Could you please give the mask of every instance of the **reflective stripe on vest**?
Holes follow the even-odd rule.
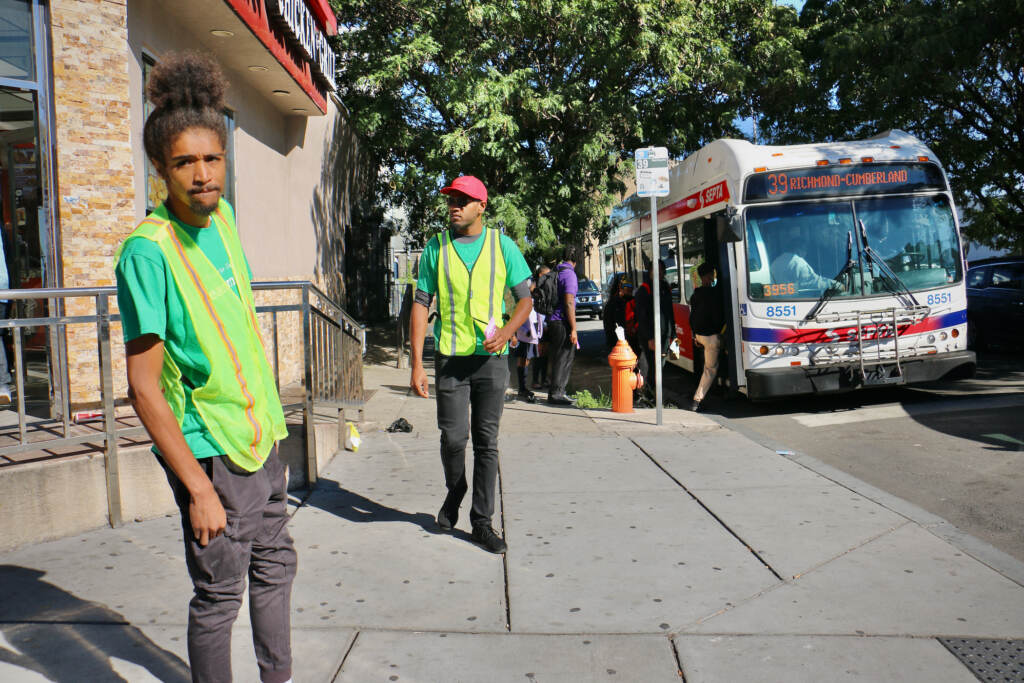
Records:
[[[490,320],[501,321],[503,298],[506,276],[506,265],[500,249],[500,233],[493,229],[485,229],[483,246],[472,268],[468,269],[459,256],[447,229],[438,236],[440,269],[438,280],[438,310],[440,321],[437,348],[440,353],[452,356],[473,355],[477,349],[477,330],[484,331]],[[485,289],[488,296],[482,296]]]
[[[212,218],[227,253],[238,291],[237,295],[189,235],[173,223],[163,205],[143,220],[118,251],[117,259],[125,243],[132,238],[147,238],[158,245],[168,264],[184,306],[194,327],[199,345],[210,364],[211,373],[206,383],[191,390],[192,401],[214,439],[232,462],[247,471],[256,471],[261,467],[276,441],[287,436],[283,412],[273,376],[259,332],[251,286],[230,205],[223,200]],[[164,364],[160,378],[165,397],[181,426],[184,416],[185,398],[181,372],[165,344]]]

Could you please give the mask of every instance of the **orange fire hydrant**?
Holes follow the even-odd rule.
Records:
[[[608,360],[612,370],[612,411],[623,413],[633,412],[633,390],[643,387],[643,378],[636,369],[637,358],[624,337],[624,330],[617,325],[618,342],[609,355]]]

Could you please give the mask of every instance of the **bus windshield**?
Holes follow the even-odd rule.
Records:
[[[898,289],[864,253],[860,227],[862,222],[869,246],[900,280],[898,284],[913,292],[959,282],[962,276],[959,242],[950,204],[944,195],[926,196],[870,198],[839,202],[805,202],[780,205],[750,207],[746,213],[746,240],[749,294],[752,300],[782,300],[817,299],[829,288],[833,298],[865,297],[889,294]]]

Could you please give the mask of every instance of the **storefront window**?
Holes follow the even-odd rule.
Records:
[[[224,116],[227,133],[226,165],[227,169],[225,186],[222,190],[222,195],[231,205],[235,206],[234,144],[233,144],[235,124],[233,113],[225,109]],[[153,211],[163,202],[167,195],[165,183],[148,157],[145,161],[146,181],[146,213]],[[151,101],[145,95],[145,84],[156,61],[148,55],[144,54],[142,67],[143,83],[144,117],[148,118],[153,108]]]
[[[0,77],[30,81],[36,79],[34,58],[32,3],[27,0],[0,0]]]

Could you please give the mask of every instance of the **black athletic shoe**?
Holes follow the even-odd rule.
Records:
[[[702,412],[703,409],[700,401],[693,401],[692,403],[691,410],[694,412]]]
[[[457,521],[458,512],[457,509],[453,513],[442,507],[439,511],[436,518],[437,524],[440,530],[445,531],[451,531]]]
[[[534,405],[537,401],[535,394],[531,391],[527,390],[520,390],[517,395],[518,399],[526,402]]]
[[[547,403],[552,405],[567,406],[576,406],[575,402],[571,399],[564,395],[559,396],[549,396],[547,399]]]
[[[483,548],[492,553],[498,554],[505,553],[507,549],[507,545],[503,539],[499,537],[493,529],[488,525],[481,525],[473,527],[472,536],[472,540]]]

